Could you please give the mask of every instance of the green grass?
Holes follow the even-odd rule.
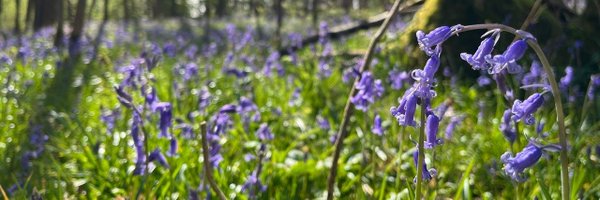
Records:
[[[64,111],[56,112],[45,105],[51,81],[57,76],[55,62],[61,58],[51,56],[42,60],[15,61],[14,67],[0,66],[1,93],[0,100],[0,184],[5,190],[20,180],[25,180],[23,187],[11,196],[19,200],[37,193],[49,199],[75,198],[80,199],[134,198],[138,190],[147,199],[187,199],[189,191],[200,185],[203,164],[200,139],[182,139],[180,129],[171,129],[180,142],[178,156],[168,158],[170,169],[159,167],[152,169],[143,183],[143,177],[132,175],[136,155],[129,132],[131,111],[123,109],[112,134],[100,120],[102,109],[121,108],[112,87],[124,78],[113,67],[126,64],[142,52],[140,43],[117,44],[113,49],[101,48],[99,61],[91,64],[77,64],[74,80],[82,84],[64,84],[71,89],[73,101]],[[153,80],[149,84],[156,88],[160,100],[173,103],[174,116],[192,124],[198,136],[200,122],[208,120],[224,104],[237,103],[242,96],[252,98],[259,108],[262,122],[268,123],[276,138],[268,143],[267,155],[260,178],[268,189],[258,195],[259,199],[308,199],[323,198],[333,147],[329,140],[338,127],[350,87],[341,80],[343,68],[355,65],[355,61],[340,57],[334,59],[332,77],[319,78],[316,55],[306,48],[299,52],[300,64],[294,67],[287,57],[282,60],[287,76],[265,77],[259,73],[252,73],[244,80],[225,75],[220,70],[225,54],[221,52],[213,57],[199,59],[200,73],[187,84],[177,100],[173,82],[182,78],[172,72],[175,64],[187,62],[181,53],[175,58],[164,58],[149,75]],[[452,138],[436,149],[426,151],[426,164],[438,170],[437,177],[425,185],[427,199],[455,198],[460,199],[530,199],[534,198],[555,199],[560,197],[560,173],[558,153],[550,153],[531,169],[526,170],[529,181],[517,184],[503,173],[500,155],[512,148],[497,128],[505,105],[495,86],[477,87],[473,78],[453,83],[439,72],[438,96],[433,100],[434,107],[451,98],[454,103],[441,124],[439,135],[443,135],[449,116],[466,115],[465,121],[458,126]],[[396,105],[404,90],[392,90],[387,83],[385,95],[372,105],[367,113],[356,111],[350,123],[351,130],[340,160],[336,193],[340,199],[410,199],[414,193],[413,178],[416,174],[412,154],[418,130],[411,127],[401,128],[389,113],[389,108]],[[251,123],[246,130],[238,115],[233,115],[234,124],[221,140],[223,161],[215,171],[216,180],[221,189],[232,199],[247,199],[247,193],[241,192],[241,187],[257,165],[256,161],[245,162],[244,154],[257,154],[260,145],[254,133],[261,123]],[[580,102],[572,102],[567,107],[572,177],[572,197],[595,198],[600,197],[599,155],[586,156],[585,149],[599,142],[597,121],[588,120],[582,130],[576,127],[581,109]],[[22,153],[29,149],[30,122],[46,125],[43,131],[49,135],[43,155],[32,161],[32,170],[23,170],[20,163]],[[387,72],[397,64],[402,71],[419,67],[403,65],[412,57],[402,54],[402,49],[384,49],[375,56],[380,61],[372,69],[375,77],[387,81]],[[545,143],[558,142],[552,103],[550,99],[535,117],[546,122],[544,130],[550,134]],[[158,119],[155,115],[145,123],[144,129],[149,135],[149,151],[155,148],[168,149],[168,140],[158,138]],[[198,110],[196,91],[207,86],[214,97],[207,111],[208,115],[198,114],[188,120],[188,113]],[[335,51],[365,50],[369,38],[363,33],[335,44]],[[255,64],[261,69],[268,54],[262,47],[248,47],[241,52],[255,59]],[[535,136],[535,126],[521,126],[519,141],[512,147],[513,151],[520,151],[527,143],[525,136]],[[370,130],[376,113],[382,116],[387,131],[381,137],[373,135]],[[331,123],[332,130],[321,130],[316,123],[316,115],[321,115]],[[287,103],[296,88],[300,89],[301,104],[293,106]],[[143,96],[133,90],[134,102],[139,105],[143,104]],[[485,101],[484,118],[478,119],[480,101]],[[11,48],[4,52],[12,57],[19,49]],[[88,78],[80,74],[88,67],[92,67]],[[599,110],[596,102],[592,102],[591,113]],[[463,66],[452,66],[452,70],[467,65],[459,61],[453,61]],[[214,68],[205,74],[206,63]],[[526,91],[518,91],[517,97],[526,96]],[[388,39],[384,44],[396,42]],[[241,61],[236,66],[245,66]]]

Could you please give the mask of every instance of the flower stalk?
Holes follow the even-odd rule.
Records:
[[[203,121],[200,126],[201,130],[202,138],[202,148],[204,163],[204,167],[205,177],[213,191],[216,193],[220,200],[225,200],[227,199],[225,195],[220,189],[213,177],[212,171],[212,167],[210,163],[210,158],[209,153],[207,133],[207,124]]]
[[[416,187],[415,194],[417,200],[420,200],[422,196],[421,190],[422,186],[423,178],[423,174],[424,166],[423,168],[424,158],[424,138],[426,114],[426,107],[423,103],[421,106],[421,123],[419,132],[418,145],[417,144],[418,152],[418,163],[416,167],[417,167]],[[424,102],[423,99],[422,102]]]
[[[568,162],[567,141],[568,139],[566,134],[564,120],[563,106],[559,88],[553,71],[549,62],[541,47],[539,45],[535,39],[528,39],[527,44],[532,48],[542,64],[543,68],[546,73],[548,81],[551,87],[551,91],[554,99],[559,135],[560,154],[561,170],[561,180],[562,200],[568,200],[570,193],[570,187],[568,173],[568,168],[569,160]],[[464,26],[459,30],[455,31],[454,34],[475,30],[480,30],[485,29],[489,30],[498,29],[502,31],[507,32],[520,37],[525,38],[529,36],[520,31],[508,26],[500,24],[476,24],[472,25]]]

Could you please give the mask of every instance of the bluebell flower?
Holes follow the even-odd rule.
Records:
[[[183,67],[182,73],[181,74],[183,75],[183,79],[187,81],[198,75],[198,67],[195,63],[192,62],[185,64]]]
[[[486,60],[485,57],[491,54],[494,48],[494,46],[496,42],[499,37],[499,33],[498,31],[494,32],[491,36],[484,39],[480,44],[480,45],[474,54],[462,53],[460,55],[461,59],[469,63],[472,67],[472,69],[477,70],[488,70],[489,68],[489,64]]]
[[[454,131],[459,124],[464,120],[465,116],[461,115],[462,116],[453,116],[450,120],[450,121],[447,126],[445,130],[445,139],[447,140],[451,138],[452,138]]]
[[[432,88],[436,80],[434,76],[438,69],[440,63],[438,55],[432,55],[428,60],[423,70],[419,69],[413,70],[411,75],[414,80],[418,81],[413,85],[414,91],[414,95],[420,98],[425,100],[429,100],[435,96],[436,96],[436,92]]]
[[[174,44],[170,42],[169,42],[165,44],[164,43],[163,49],[163,53],[170,57],[175,57],[176,51],[177,50],[175,44]]]
[[[8,66],[12,65],[13,62],[11,58],[5,54],[3,53],[1,54],[0,55],[0,65],[10,65]]]
[[[395,117],[400,125],[405,126],[415,126],[417,125],[415,121],[414,120],[414,116],[416,109],[418,97],[414,94],[414,90],[415,89],[411,88],[405,92],[404,96],[400,99],[399,100],[399,106],[397,107],[392,107],[390,110],[391,114]]]
[[[389,73],[389,81],[390,79],[392,89],[396,90],[401,89],[404,85],[405,83],[409,83],[410,79],[410,75],[406,72],[405,71],[391,70]]]
[[[368,109],[369,105],[375,102],[375,97],[381,97],[384,91],[381,81],[380,79],[374,80],[374,79],[371,73],[367,71],[363,73],[356,87],[358,91],[355,96],[351,97],[351,102],[355,105],[356,109],[364,111]]]
[[[488,77],[484,75],[481,75],[481,76],[477,78],[477,82],[480,87],[483,87],[487,85],[491,84],[491,79]]]
[[[121,104],[122,105],[128,108],[133,108],[132,99],[131,95],[130,95],[123,90],[123,87],[119,86],[115,86],[114,88],[116,93],[117,93],[117,98],[118,100]]]
[[[595,74],[590,77],[590,85],[587,94],[588,99],[590,100],[594,100],[594,97],[596,89],[600,86],[600,74]]]
[[[494,56],[488,55],[484,59],[493,66],[487,71],[491,74],[499,73],[503,70],[508,67],[510,69],[506,70],[510,73],[517,73],[520,71],[520,67],[515,63],[523,56],[527,49],[527,44],[526,39],[521,39],[512,43],[503,54]]]
[[[219,113],[235,113],[237,110],[238,109],[236,105],[232,104],[227,104],[223,106],[222,106],[219,111]]]
[[[170,138],[171,136],[169,132],[169,129],[172,125],[172,107],[170,103],[164,102],[160,102],[158,103],[154,103],[151,108],[152,108],[152,111],[157,112],[159,112],[160,116],[159,126],[160,132],[159,137],[163,137]]]
[[[346,68],[343,72],[342,77],[342,81],[345,83],[349,83],[355,79],[356,78],[360,76],[360,72],[359,69],[364,61],[362,59],[358,61],[357,64],[352,67],[348,68]]]
[[[524,85],[530,85],[536,83],[542,76],[544,72],[543,73],[543,69],[539,61],[533,61],[531,64],[529,73],[526,73],[523,78],[521,83]]]
[[[271,140],[273,139],[273,135],[270,130],[267,124],[266,123],[262,123],[259,128],[256,132],[257,137],[261,140]]]
[[[429,169],[427,169],[427,166],[425,162],[425,159],[423,159],[422,172],[422,180],[427,181],[431,180],[433,177],[437,175],[437,170],[433,168]],[[417,168],[418,166],[418,150],[417,150],[413,152],[413,156],[414,164]],[[416,182],[416,178],[415,177],[414,182]]]
[[[543,96],[539,93],[535,93],[529,97],[524,101],[519,100],[515,100],[515,101],[512,108],[512,114],[513,112],[512,120],[517,121],[521,121],[519,120],[523,119],[525,124],[530,125],[534,124],[535,123],[535,119],[533,115],[534,112],[543,105],[544,101],[544,100]]]
[[[108,134],[112,134],[117,120],[120,116],[120,114],[119,109],[115,109],[111,110],[109,109],[104,110],[103,108],[100,118],[100,119],[106,126],[106,130]]]
[[[199,90],[198,97],[198,108],[200,112],[204,112],[206,108],[210,105],[211,95],[211,94],[207,88],[203,88]]]
[[[436,50],[432,48],[437,48],[437,46],[441,44],[451,36],[452,36],[453,32],[460,29],[463,26],[459,25],[456,25],[451,27],[446,26],[442,26],[437,28],[426,34],[422,31],[416,31],[416,35],[419,46],[427,55],[431,56],[436,53]]]
[[[426,140],[424,144],[424,148],[430,149],[440,144],[442,144],[442,140],[437,138],[437,134],[439,127],[439,123],[440,119],[436,116],[434,114],[430,114],[429,116],[428,114],[427,120],[425,126],[425,130]]]
[[[288,105],[293,106],[295,106],[300,105],[300,101],[301,101],[300,97],[301,93],[300,95],[301,90],[298,88],[296,88],[292,94],[292,95],[288,103]]]
[[[384,130],[382,126],[382,121],[381,117],[377,114],[374,119],[373,126],[371,130],[373,133],[379,136],[383,135]]]
[[[187,48],[186,49],[184,54],[185,54],[188,59],[193,60],[195,59],[198,51],[198,49],[197,45],[191,44],[193,45],[191,45]]]
[[[562,90],[566,90],[568,88],[574,77],[574,72],[573,67],[569,66],[568,65],[565,69],[565,76],[563,76],[560,80],[560,87]]]
[[[196,137],[194,132],[193,129],[192,125],[189,124],[180,119],[176,119],[177,125],[174,127],[176,128],[180,130],[181,130],[181,134],[184,138],[188,139],[192,139]]]
[[[520,152],[513,157],[511,153],[507,152],[501,156],[501,160],[504,164],[504,169],[506,174],[516,181],[519,182],[526,180],[522,172],[527,168],[529,168],[536,164],[541,157],[543,152],[541,148],[534,144],[530,143]]]
[[[328,120],[324,118],[320,115],[319,115],[316,117],[317,123],[321,129],[326,130],[324,131],[328,131],[330,128],[330,124]]]
[[[170,140],[169,151],[168,150],[167,155],[172,157],[173,156],[177,155],[178,147],[178,142],[176,138],[174,137],[173,136]]]
[[[162,166],[166,168],[170,168],[170,167],[165,156],[164,156],[160,150],[160,149],[156,148],[153,152],[152,151],[148,157],[148,161],[151,162],[155,161],[159,163]]]
[[[143,142],[145,139],[143,133],[141,133],[140,128],[142,125],[142,119],[140,115],[136,112],[132,112],[133,114],[132,122],[131,126],[131,130],[130,132],[136,152],[137,157],[136,158],[135,168],[133,172],[134,175],[141,175],[145,173],[146,151],[145,153],[144,146],[144,142]]]
[[[269,56],[265,62],[263,69],[263,72],[265,76],[269,77],[271,76],[271,72],[273,68],[276,68],[280,76],[284,75],[284,71],[282,65],[279,61],[280,57],[280,55],[278,51],[273,51]]]
[[[261,183],[261,182],[259,179],[259,175],[257,171],[258,170],[256,170],[252,172],[250,176],[248,176],[246,181],[242,186],[242,191],[248,191],[251,198],[254,198],[255,196],[257,191],[255,191],[255,189],[259,189],[261,191],[266,191],[267,187]]]
[[[512,126],[511,125],[512,120],[511,119],[512,113],[511,109],[507,109],[503,114],[502,121],[499,128],[500,128],[500,130],[504,136],[506,140],[508,140],[510,144],[513,144],[517,137],[515,128]]]

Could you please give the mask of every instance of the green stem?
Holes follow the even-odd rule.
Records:
[[[422,195],[421,193],[422,181],[423,170],[424,154],[424,138],[426,110],[425,106],[421,105],[421,120],[417,149],[418,147],[418,155],[417,174],[415,195],[417,200],[420,200]],[[422,102],[424,102],[423,99]]]
[[[225,200],[227,199],[225,195],[220,189],[218,185],[215,181],[213,177],[212,171],[212,167],[210,162],[209,149],[209,145],[207,135],[207,126],[206,122],[202,122],[200,125],[201,129],[202,138],[201,138],[204,163],[205,180],[208,181],[210,186],[217,195],[218,196],[220,200]]]
[[[570,188],[568,173],[568,163],[569,165],[567,147],[567,137],[565,129],[563,107],[559,89],[553,72],[550,64],[542,49],[536,41],[531,39],[527,41],[528,45],[534,50],[541,62],[550,84],[555,104],[555,110],[557,114],[557,121],[559,133],[559,144],[561,147],[560,153],[561,171],[561,180],[562,200],[569,200]],[[493,29],[498,29],[512,34],[517,36],[521,36],[515,28],[500,24],[476,24],[472,25],[464,26],[459,30],[454,33],[456,34],[468,31],[486,29],[490,30]]]

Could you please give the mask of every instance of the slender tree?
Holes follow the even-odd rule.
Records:
[[[21,1],[19,0],[15,0],[16,6],[15,14],[14,31],[16,34],[20,34],[20,7]]]
[[[72,58],[73,57],[80,54],[80,50],[79,52],[80,44],[80,39],[83,33],[83,32],[85,17],[86,4],[87,0],[78,0],[75,18],[73,21],[73,28],[69,41],[69,52]]]
[[[319,8],[319,4],[320,0],[312,0],[312,4],[311,8],[312,14],[312,18],[313,26],[315,29],[318,28],[318,22]]]
[[[58,2],[58,6],[57,13],[59,17],[58,18],[58,22],[56,28],[56,32],[54,40],[54,46],[57,48],[61,48],[62,46],[64,34],[63,25],[64,27],[64,18],[63,14],[64,6],[64,2],[63,0],[59,0]]]
[[[23,28],[24,32],[28,31],[31,25],[32,21],[32,17],[34,14],[35,0],[28,0],[27,3],[26,13],[24,26]]]
[[[2,20],[1,17],[2,17],[3,9],[3,2],[4,1],[0,0],[0,22]],[[2,24],[0,24],[0,29],[2,29]]]
[[[284,10],[282,3],[283,5],[283,0],[275,0],[274,5],[274,10],[276,14],[276,33],[277,47],[278,49],[281,42],[281,28],[283,20]]]
[[[92,15],[96,6],[97,0],[92,0],[91,3],[89,10],[87,13],[87,17],[85,17],[89,20],[93,19],[92,18]]]
[[[58,6],[57,0],[36,0],[35,5],[35,14],[34,23],[33,28],[34,26],[34,31],[36,31],[43,27],[49,26],[54,24],[58,18],[57,12]]]

